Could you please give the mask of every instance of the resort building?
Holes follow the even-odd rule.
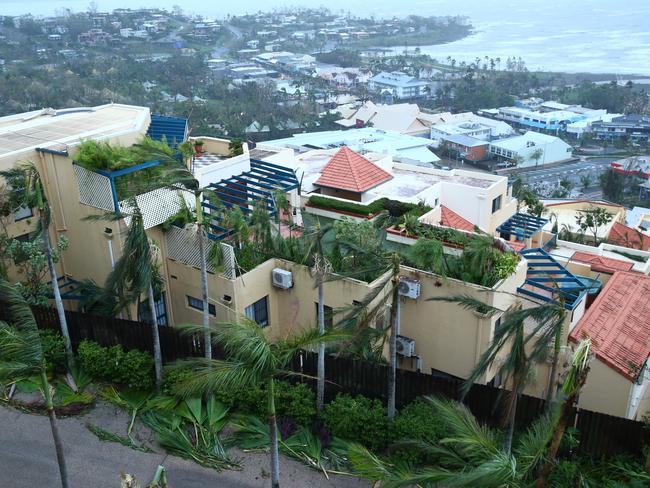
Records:
[[[460,135],[470,137],[484,141],[491,141],[497,139],[502,139],[514,135],[515,131],[507,123],[474,114],[470,112],[449,115],[442,122],[434,123],[431,127],[430,138],[439,143],[445,140],[450,136]]]
[[[455,170],[442,172],[423,160],[427,140],[370,128],[299,135],[250,148],[244,143],[235,157],[229,140],[201,136],[200,152],[188,159],[177,153],[166,158],[127,162],[119,169],[80,164],[78,153],[83,140],[127,147],[146,139],[165,140],[174,148],[187,140],[197,144],[199,137],[188,139],[185,119],[152,115],[148,108],[113,104],[96,107],[39,111],[0,118],[0,170],[31,160],[41,174],[52,216],[50,239],[66,236],[70,242],[56,265],[65,307],[79,309],[80,280],[91,279],[101,286],[123,252],[125,235],[134,211],[133,198],[141,211],[147,235],[155,244],[163,286],[154,306],[160,324],[198,323],[205,306],[214,322],[249,317],[274,338],[315,325],[318,294],[309,267],[280,258],[277,249],[253,259],[241,251],[258,236],[239,237],[230,219],[234,215],[248,216],[255,212],[269,217],[272,233],[282,236],[306,231],[310,220],[377,222],[382,209],[405,209],[386,230],[381,245],[409,256],[410,246],[422,239],[439,240],[445,259],[464,265],[464,272],[451,277],[435,273],[428,266],[402,265],[399,272],[400,317],[398,367],[440,376],[467,378],[498,329],[502,313],[488,315],[466,310],[456,304],[426,300],[433,297],[471,296],[504,312],[511,306],[533,307],[550,301],[567,308],[562,346],[586,331],[596,338],[611,296],[625,295],[621,313],[625,320],[606,318],[613,331],[633,323],[635,344],[625,343],[632,350],[627,372],[613,371],[612,389],[625,397],[623,406],[602,399],[603,386],[597,385],[581,398],[581,407],[626,416],[645,413],[645,389],[635,385],[649,352],[641,330],[648,325],[646,278],[639,270],[644,264],[621,254],[621,262],[634,264],[620,272],[610,260],[610,247],[601,251],[599,264],[556,252],[557,236],[543,229],[550,219],[519,212],[505,176]],[[377,305],[392,291],[388,272],[363,279],[343,278],[324,283],[325,310],[336,310],[358,305],[373,291]],[[188,170],[209,193],[198,201],[179,184],[124,194],[130,179],[168,163]],[[35,228],[34,209],[19,208],[5,219],[9,237],[22,239]],[[199,243],[208,248],[216,246],[222,257],[219,265],[208,263],[208,304],[201,299]],[[539,365],[536,382],[526,392],[542,397],[556,384],[547,364]],[[469,263],[474,243],[485,244],[495,264],[488,269]],[[200,241],[193,224],[178,219],[180,209],[205,217],[207,235]],[[134,319],[149,321],[145,298],[124,309]],[[384,305],[371,326],[385,331],[388,312]],[[618,355],[613,339],[611,353],[605,340],[599,345],[598,358]],[[608,281],[595,277],[596,264],[613,268]],[[478,382],[501,384],[491,369]],[[118,220],[96,220],[118,210],[126,216]],[[277,197],[285,195],[289,205],[280,208]],[[629,249],[629,253],[644,258],[646,251]],[[12,279],[20,279],[15,269],[10,270]]]
[[[429,83],[401,72],[382,72],[369,79],[368,86],[370,90],[377,92],[386,92],[398,99],[410,99],[422,97],[427,95],[429,91]]]
[[[532,131],[528,131],[524,135],[512,137],[491,142],[489,148],[489,152],[500,161],[505,161],[520,167],[540,166],[559,163],[568,161],[572,159],[572,148],[573,147],[556,137]]]

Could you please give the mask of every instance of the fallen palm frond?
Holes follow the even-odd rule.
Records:
[[[300,426],[290,435],[279,441],[279,449],[287,455],[296,459],[321,472],[329,479],[329,474],[351,475],[345,470],[348,464],[347,454],[348,450],[348,443],[335,437],[328,447],[323,447],[320,439],[304,426]],[[234,442],[239,447],[245,450],[268,450],[269,442],[269,426],[256,416],[237,416],[233,423],[235,434]]]
[[[240,468],[240,463],[229,456],[219,435],[228,420],[228,409],[222,404],[211,398],[206,402],[199,398],[189,398],[181,401],[174,401],[170,400],[160,403],[153,400],[153,402],[167,407],[154,410],[150,409],[142,415],[143,422],[155,432],[158,442],[169,452],[184,458],[192,460],[203,466],[219,470],[225,469]]]
[[[133,441],[131,437],[124,437],[106,430],[98,426],[87,423],[85,427],[102,441],[109,442],[116,442],[132,449],[149,453],[154,451],[145,446],[139,445]]]

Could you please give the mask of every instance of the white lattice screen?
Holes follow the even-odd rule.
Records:
[[[173,226],[166,232],[166,237],[167,249],[169,258],[200,269],[200,257],[196,233],[189,228],[184,229]],[[210,247],[213,241],[204,236],[204,248],[207,256]],[[207,270],[213,272],[212,266],[208,263]]]
[[[192,210],[194,206],[194,198],[187,192],[165,188],[161,188],[136,196],[137,204],[141,211],[143,218],[143,223],[146,230],[161,224],[178,212],[181,208],[181,199],[185,200],[187,206]],[[119,201],[120,211],[127,214],[125,220],[126,224],[130,225],[130,218],[128,214],[133,213],[128,200]]]
[[[80,196],[80,202],[90,206],[112,212],[115,211],[111,188],[110,179],[107,177],[86,169],[81,166],[74,164],[73,166],[75,173]]]
[[[223,269],[224,267],[223,275],[227,278],[231,279],[235,279],[236,277],[235,254],[234,249],[231,245],[222,242],[220,244],[222,252],[223,258]]]

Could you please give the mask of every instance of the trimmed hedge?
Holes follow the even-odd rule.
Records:
[[[352,202],[344,201],[316,195],[310,197],[308,203],[312,206],[331,210],[347,212],[364,216],[374,215],[385,210],[393,217],[398,217],[412,211],[416,212],[421,215],[432,209],[427,205],[407,203],[383,198],[374,201],[368,205]]]
[[[333,436],[339,437],[351,441],[358,442],[372,450],[380,450],[385,447],[389,437],[389,421],[382,403],[378,400],[374,400],[360,395],[354,397],[348,394],[338,394],[335,399],[325,406],[322,415],[322,420]]]
[[[136,350],[125,352],[120,345],[109,347],[103,347],[92,341],[85,340],[80,343],[77,351],[79,366],[94,380],[104,381],[115,384],[124,385],[137,390],[151,390],[154,386],[154,362],[152,356],[148,353]]]

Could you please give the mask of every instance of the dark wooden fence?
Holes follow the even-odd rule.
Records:
[[[607,456],[624,453],[640,455],[643,445],[650,441],[644,423],[584,410],[575,409],[571,425],[578,429],[581,449],[598,456]],[[87,315],[79,312],[67,311],[66,315],[72,342],[75,349],[83,339],[92,340],[104,346],[122,345],[125,350],[136,349],[153,352],[152,326],[140,322]],[[386,402],[388,367],[385,365],[329,356],[326,359],[326,399],[331,399],[340,392],[360,394]],[[397,370],[397,405],[402,406],[423,395],[441,395],[458,400],[461,380],[442,378],[410,371]],[[159,326],[163,361],[170,362],[183,358],[203,355],[202,339],[180,333],[176,328]],[[499,403],[504,395],[504,390],[484,385],[475,385],[463,401],[480,421],[495,425],[499,414]],[[538,398],[522,395],[518,405],[516,422],[519,428],[526,428],[544,411],[544,401]],[[317,368],[317,355],[312,352],[303,351],[293,359],[291,367],[294,371],[315,377]],[[39,308],[34,310],[39,327],[59,330],[56,310]],[[6,311],[0,306],[0,320],[7,320]]]

